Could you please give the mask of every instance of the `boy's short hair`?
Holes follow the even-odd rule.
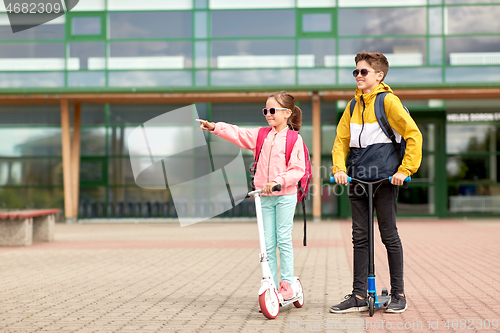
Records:
[[[389,68],[389,64],[387,59],[382,53],[376,52],[363,52],[358,53],[355,57],[355,63],[358,64],[358,62],[363,60],[367,62],[374,70],[379,71],[383,71],[384,75],[381,81],[382,82],[385,78],[388,72]]]

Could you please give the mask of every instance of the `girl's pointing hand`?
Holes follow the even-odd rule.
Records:
[[[195,120],[201,123],[200,127],[202,130],[206,130],[213,131],[215,128],[215,124],[207,121],[208,120],[197,119]]]

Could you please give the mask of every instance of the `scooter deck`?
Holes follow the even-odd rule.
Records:
[[[377,295],[377,300],[374,305],[378,308],[384,306],[386,306],[391,297],[390,295]]]
[[[289,304],[293,303],[299,300],[302,296],[302,294],[300,294],[295,297],[288,300],[282,300],[284,301],[280,302],[281,306],[285,306]]]

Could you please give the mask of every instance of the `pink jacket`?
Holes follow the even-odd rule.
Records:
[[[269,133],[264,142],[260,155],[255,176],[254,183],[256,189],[262,189],[265,184],[274,181],[282,186],[282,191],[278,192],[273,192],[271,196],[293,194],[297,192],[297,183],[303,176],[305,172],[305,162],[303,148],[303,141],[300,134],[293,148],[288,167],[285,159],[286,135],[288,127],[277,133],[274,127]],[[246,129],[233,125],[222,122],[217,122],[213,133],[218,136],[245,149],[252,150],[255,155],[256,144],[259,128]]]

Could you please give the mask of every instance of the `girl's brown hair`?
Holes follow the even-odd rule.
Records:
[[[302,123],[302,112],[299,107],[295,105],[294,97],[286,92],[284,91],[280,91],[270,95],[269,98],[274,98],[278,103],[280,105],[285,108],[290,109],[292,113],[288,120],[287,124],[289,128],[296,131],[300,130]]]

